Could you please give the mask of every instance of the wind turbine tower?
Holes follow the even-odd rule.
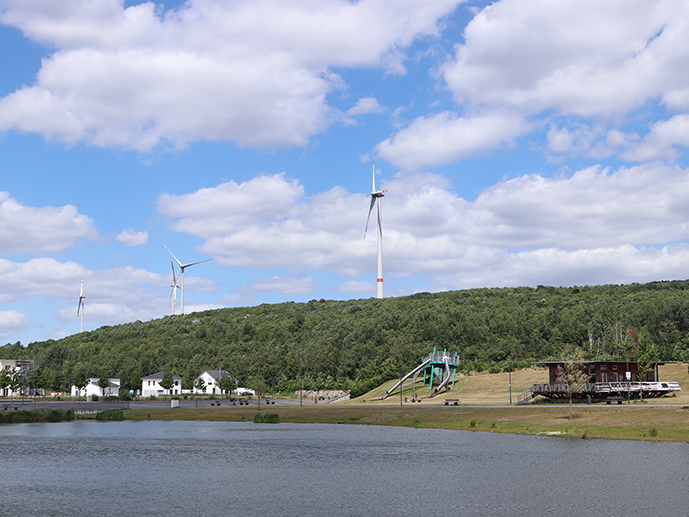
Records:
[[[376,297],[380,299],[384,298],[383,279],[382,243],[382,203],[381,199],[384,195],[386,191],[376,190],[375,179],[375,159],[373,159],[373,168],[372,185],[371,200],[364,236],[364,240],[366,235],[371,213],[377,201],[377,225],[378,229],[377,252],[377,282]]]
[[[77,318],[81,315],[81,320],[80,331],[83,332],[84,330],[84,301],[85,297],[83,293],[83,277],[81,280],[80,293],[78,301]]]
[[[172,272],[172,276],[173,280],[171,286],[172,290],[171,291],[171,312],[173,316],[175,313],[177,294],[177,289],[181,288],[177,283],[178,274],[175,273],[174,262],[171,262]]]
[[[179,269],[178,277],[181,276],[181,314],[184,315],[184,287],[185,269],[191,266],[212,260],[212,258],[204,260],[186,264],[182,264],[177,258],[164,243],[164,246],[172,256],[174,260],[178,263]],[[174,274],[174,266],[173,268],[173,276]],[[176,280],[172,284],[176,284]]]

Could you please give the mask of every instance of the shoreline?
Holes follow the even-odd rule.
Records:
[[[574,406],[573,420],[569,420],[569,405],[529,406],[502,406],[488,407],[429,405],[422,407],[347,404],[334,407],[325,404],[301,407],[289,405],[265,406],[232,406],[185,408],[134,408],[124,411],[125,420],[238,421],[252,421],[257,413],[278,413],[280,422],[341,424],[379,425],[548,436],[566,438],[591,439],[611,439],[678,442],[689,443],[689,405]]]

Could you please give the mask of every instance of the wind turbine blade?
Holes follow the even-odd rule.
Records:
[[[213,260],[213,258],[208,258],[210,259],[207,259],[191,263],[187,264],[184,265],[184,268],[192,266],[198,264],[206,262]]]
[[[376,196],[372,195],[371,198],[371,202],[369,210],[365,229],[364,236],[364,241],[365,239],[368,227],[370,220],[370,216],[377,199]]]
[[[373,157],[372,177],[372,192],[374,192],[376,191],[375,182],[375,157]]]
[[[182,267],[182,263],[177,258],[165,244],[162,245],[168,250],[168,251],[174,259],[178,264],[181,268]]]

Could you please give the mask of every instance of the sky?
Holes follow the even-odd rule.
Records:
[[[386,191],[382,203],[385,297],[483,287],[600,285],[680,279],[689,277],[689,4],[684,0],[464,0],[202,0],[147,2],[132,0],[0,0],[0,343],[28,343],[80,333],[77,307],[83,278],[85,330],[172,314],[173,259],[165,246],[183,263],[207,261],[185,269],[185,312],[291,301],[367,299],[376,292],[376,217],[364,238],[374,170],[376,187]]]

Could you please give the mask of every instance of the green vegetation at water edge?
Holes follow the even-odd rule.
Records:
[[[72,421],[75,417],[73,410],[66,410],[52,409],[54,410],[10,411],[0,413],[0,424],[23,423],[46,422]]]

